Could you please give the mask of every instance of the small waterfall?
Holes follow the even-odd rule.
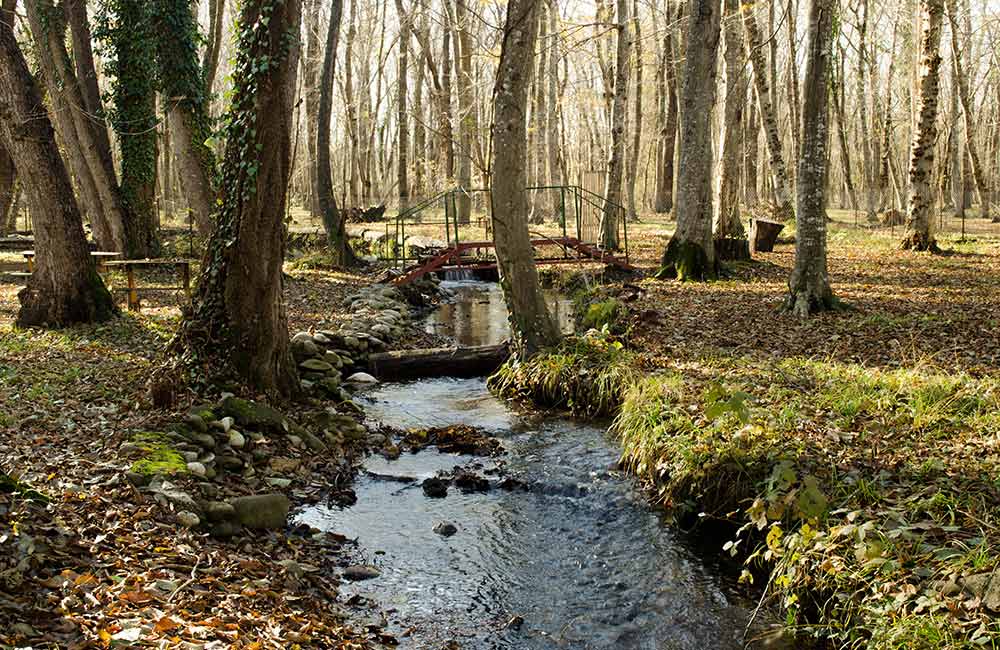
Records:
[[[444,271],[444,280],[448,281],[463,282],[467,282],[474,281],[476,278],[473,270],[469,269],[453,269]]]

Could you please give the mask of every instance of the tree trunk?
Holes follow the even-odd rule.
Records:
[[[760,125],[753,96],[754,90],[748,86],[749,99],[746,103],[748,113],[744,123],[744,133],[745,151],[743,167],[744,175],[744,191],[743,198],[746,205],[753,206],[757,204],[759,199],[758,190],[758,177],[759,141]]]
[[[282,272],[286,235],[284,222],[291,165],[290,137],[298,56],[298,38],[289,48],[289,34],[300,34],[301,1],[246,0],[242,6],[233,89],[222,172],[223,195],[192,307],[171,347],[194,382],[218,378],[237,379],[253,389],[273,397],[292,397],[300,391],[296,369],[290,351],[286,314],[282,292]],[[270,62],[267,68],[258,64],[263,60]]]
[[[539,285],[527,223],[526,129],[525,107],[528,100],[528,88],[535,44],[537,15],[536,8],[537,0],[508,0],[494,99],[494,112],[491,211],[500,281],[508,308],[513,353],[523,360],[558,341],[559,333],[549,314]]]
[[[741,220],[740,203],[740,177],[743,154],[743,108],[746,102],[746,82],[743,73],[743,37],[739,20],[739,0],[725,0],[724,59],[725,82],[724,86],[722,130],[720,137],[721,149],[719,158],[718,189],[714,235],[716,248],[720,259],[750,259],[749,243]]]
[[[833,94],[833,103],[837,121],[837,133],[845,185],[847,190],[851,209],[856,211],[860,209],[860,205],[853,180],[853,173],[847,136],[847,129],[844,106],[845,99],[843,94],[846,86],[843,73],[843,68],[841,68],[839,79],[833,79],[831,83]],[[846,59],[846,55],[842,52],[842,56]]]
[[[330,137],[337,51],[338,47],[343,4],[343,0],[332,0],[330,21],[321,76],[317,154],[317,175],[319,195],[319,201],[324,227],[335,266],[349,267],[356,263],[346,232],[343,212],[338,209],[332,186],[332,168],[330,156]]]
[[[619,247],[618,236],[619,219],[624,217],[621,206],[623,202],[621,196],[626,137],[625,128],[626,113],[628,106],[628,90],[630,71],[630,61],[631,39],[629,24],[629,11],[628,0],[617,0],[617,44],[611,136],[612,140],[605,189],[605,201],[601,222],[601,246],[607,250],[615,250]]]
[[[442,49],[440,79],[440,86],[437,99],[439,111],[439,132],[438,136],[440,163],[439,168],[443,173],[446,180],[451,185],[455,175],[454,161],[455,163],[453,132],[452,97],[452,82],[451,32],[450,25],[446,23],[442,30]],[[444,0],[448,2],[453,0]]]
[[[58,11],[50,0],[40,0],[25,4],[29,24],[35,45],[35,55],[41,70],[61,142],[70,157],[70,166],[78,185],[80,201],[91,221],[95,237],[100,247],[106,250],[124,251],[126,243],[126,227],[131,219],[122,200],[113,170],[101,156],[103,148],[99,139],[99,131],[85,113],[72,107],[88,105],[83,88],[73,73],[74,67],[65,46],[66,13]],[[75,7],[76,11],[70,14],[79,21],[79,7]]]
[[[761,124],[764,130],[776,202],[775,219],[784,220],[792,217],[792,199],[789,187],[788,174],[782,151],[782,145],[776,113],[771,99],[771,87],[768,82],[768,70],[764,55],[763,45],[754,13],[755,5],[751,3],[742,6],[744,29],[752,67]]]
[[[536,39],[537,47],[537,65],[533,80],[533,95],[528,136],[529,171],[528,178],[528,186],[545,186],[547,160],[545,125],[547,113],[547,83],[546,76],[548,72],[547,22],[545,12],[545,2],[541,1],[536,5],[538,32]],[[543,195],[536,191],[529,192],[530,222],[534,224],[544,223]]]
[[[549,176],[546,183],[553,186],[562,186],[565,182],[560,168],[559,125],[560,120],[559,97],[559,76],[558,72],[559,64],[556,54],[559,42],[558,21],[558,5],[557,0],[549,0],[548,7],[550,48],[550,73],[548,79],[548,111],[546,132]],[[561,220],[565,218],[565,208],[562,197],[562,192],[551,191],[552,199],[552,214],[559,215]]]
[[[962,131],[959,118],[958,87],[957,75],[954,70],[954,60],[952,60],[952,69],[950,93],[950,107],[951,135],[949,148],[950,182],[951,199],[956,217],[965,218],[965,180],[963,176],[963,164]]]
[[[632,127],[632,142],[628,152],[627,167],[625,178],[625,184],[627,215],[627,219],[633,222],[638,221],[635,192],[643,122],[642,101],[643,67],[643,56],[641,30],[637,0],[633,0],[633,18],[635,50],[635,63],[636,75],[635,82],[634,117]]]
[[[204,86],[207,93],[211,95],[215,81],[222,47],[223,29],[226,4],[225,0],[210,0],[209,18],[210,30],[207,36],[207,44],[202,65],[204,77]]]
[[[69,176],[56,144],[54,131],[37,85],[30,72],[14,35],[12,14],[5,9],[0,14],[0,147],[9,152],[22,178],[33,210],[36,254],[34,271],[26,286],[18,295],[21,305],[16,322],[18,326],[65,326],[75,323],[105,321],[118,312],[98,273],[87,246],[80,213]]]
[[[797,178],[796,234],[796,262],[789,282],[790,294],[787,301],[787,309],[804,318],[812,313],[833,308],[835,303],[828,279],[826,245],[826,182],[828,170],[829,120],[829,78],[832,34],[835,6],[833,0],[810,0],[808,42],[802,118],[802,148],[799,158]]]
[[[405,10],[401,0],[394,0],[400,24],[400,28],[397,79],[397,141],[396,145],[397,155],[397,186],[399,204],[398,208],[400,212],[408,209],[410,198],[408,174],[409,162],[408,72],[409,60],[408,62],[411,19]]]
[[[455,0],[457,37],[457,43],[460,47],[460,52],[456,57],[458,61],[458,97],[460,144],[459,149],[457,183],[464,191],[459,194],[457,203],[459,223],[468,224],[471,220],[472,199],[470,195],[465,192],[472,189],[472,168],[473,140],[477,122],[475,112],[473,92],[474,88],[473,71],[473,48],[469,20],[470,13],[466,5],[467,0]]]
[[[800,130],[801,122],[798,80],[797,47],[797,19],[799,7],[798,0],[788,0],[787,5],[786,21],[788,37],[788,55],[786,79],[788,110],[791,135],[792,151],[796,153],[800,151]],[[795,181],[794,175],[790,180],[790,191],[794,191]],[[795,174],[794,164],[789,169],[790,173]]]
[[[17,183],[17,171],[13,159],[7,150],[0,141],[0,235],[5,235],[11,230],[9,226],[14,206]],[[6,15],[0,15],[0,20],[4,19]]]
[[[305,204],[311,216],[322,216],[322,211],[319,205],[319,195],[317,169],[317,148],[319,117],[319,90],[318,77],[322,63],[323,47],[320,35],[320,3],[316,0],[305,0],[303,6],[303,21],[306,34],[304,55],[302,61],[303,85],[302,91],[305,96],[305,128],[307,136],[307,160],[308,190]]]
[[[417,62],[417,73],[415,81],[413,105],[414,126],[413,131],[414,187],[417,197],[423,198],[426,194],[425,185],[426,152],[427,146],[423,97],[427,66],[425,59],[414,52],[414,57]],[[419,7],[420,12],[419,23],[414,32],[417,41],[422,42],[429,40],[429,31],[427,13],[423,5],[425,0],[417,0],[414,10]]]
[[[911,159],[909,173],[909,198],[906,233],[902,244],[903,248],[921,251],[936,251],[937,245],[932,231],[933,223],[931,216],[935,198],[932,178],[937,131],[941,31],[944,11],[944,0],[920,0],[924,28],[921,41],[921,62],[919,84],[918,120],[911,150]]]
[[[956,14],[955,0],[948,0],[948,15],[951,27],[951,36],[953,64],[953,69],[958,81],[959,96],[964,117],[965,137],[969,158],[971,162],[972,177],[980,198],[981,212],[980,216],[984,218],[990,218],[990,206],[991,196],[988,182],[984,168],[980,158],[976,138],[976,117],[970,93],[968,76],[963,66],[959,41]]]
[[[672,42],[673,29],[668,25],[665,29],[662,69],[665,87],[664,91],[665,97],[664,120],[660,131],[661,147],[661,166],[657,179],[657,186],[654,210],[658,213],[668,213],[673,207],[674,164],[677,136],[678,110],[677,79],[674,73],[674,50]]]
[[[209,97],[197,50],[197,24],[190,10],[190,0],[171,0],[156,3],[153,16],[159,74],[169,121],[176,166],[182,189],[201,235],[209,236],[212,226],[212,215],[216,207],[217,192],[214,183],[216,168],[215,155],[208,143],[212,130],[208,107]]]
[[[716,93],[716,67],[720,37],[721,3],[710,0],[692,0],[688,22],[688,33],[680,116],[681,130],[679,173],[676,210],[677,228],[664,252],[658,278],[675,277],[682,280],[705,280],[717,277],[717,267],[712,234],[712,169],[713,165],[711,115]]]

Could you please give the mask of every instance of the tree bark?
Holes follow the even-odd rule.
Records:
[[[776,202],[775,219],[782,220],[792,217],[792,201],[787,170],[782,151],[782,145],[775,108],[772,103],[771,86],[768,81],[769,72],[764,55],[763,46],[754,12],[755,5],[751,3],[742,6],[744,28],[749,57],[752,64],[754,81],[758,103],[760,121],[763,128],[770,162],[770,168]]]
[[[951,36],[953,64],[953,69],[958,81],[959,97],[964,118],[965,138],[969,158],[971,162],[972,177],[980,198],[981,212],[980,217],[985,218],[990,218],[990,209],[991,195],[986,173],[979,155],[979,151],[976,140],[977,125],[969,87],[969,80],[962,62],[960,46],[958,38],[958,27],[956,16],[955,0],[948,0],[948,15],[951,27]]]
[[[0,235],[5,235],[11,230],[9,226],[14,206],[17,183],[17,170],[13,158],[0,141]],[[0,21],[5,17],[0,15]]]
[[[678,110],[677,81],[674,69],[673,29],[668,25],[664,31],[663,59],[661,64],[665,87],[664,92],[664,119],[660,131],[660,153],[661,167],[657,176],[657,186],[654,210],[658,213],[668,213],[673,207],[674,163],[677,135]]]
[[[740,177],[743,155],[743,110],[746,100],[746,82],[743,73],[743,39],[739,16],[739,0],[725,0],[724,27],[723,31],[725,47],[723,68],[725,76],[721,132],[720,136],[721,150],[719,158],[718,186],[714,235],[717,251],[722,259],[732,257],[748,260],[750,251],[740,212]]]
[[[30,72],[14,35],[12,14],[5,9],[0,14],[0,147],[9,152],[21,176],[33,211],[36,254],[35,269],[26,287],[17,294],[21,305],[16,322],[18,326],[65,326],[75,323],[104,321],[116,315],[117,310],[97,271],[87,246],[80,213],[69,176],[56,144],[54,131],[37,85]]]
[[[397,141],[396,145],[397,155],[397,174],[398,208],[401,213],[408,208],[410,199],[408,172],[409,166],[409,137],[408,88],[409,47],[411,23],[411,17],[404,8],[401,0],[395,0],[400,26],[397,78]]]
[[[202,65],[204,76],[204,86],[208,94],[212,94],[219,63],[222,43],[224,19],[226,7],[226,0],[210,0],[209,18],[210,30],[207,36],[207,44]]]
[[[198,382],[216,378],[237,379],[252,389],[279,398],[295,396],[300,389],[296,369],[291,355],[282,289],[282,272],[286,235],[284,221],[291,164],[290,134],[299,51],[297,38],[301,17],[301,0],[248,0],[242,4],[234,81],[222,174],[223,195],[191,309],[171,347],[191,380]],[[265,60],[270,64],[265,67],[258,64]]]
[[[537,0],[508,0],[497,78],[493,95],[494,109],[491,213],[501,286],[508,306],[513,353],[522,360],[559,341],[559,333],[549,314],[539,285],[527,223],[526,126],[525,110],[536,35]]]
[[[635,82],[634,115],[632,127],[632,141],[628,151],[626,165],[625,184],[627,219],[633,222],[638,221],[635,190],[641,142],[643,120],[642,103],[643,69],[643,58],[641,28],[637,0],[633,0],[633,20],[635,51]]]
[[[921,62],[919,80],[918,120],[911,150],[911,159],[909,171],[909,197],[906,233],[902,244],[903,248],[921,251],[936,251],[937,247],[933,232],[933,220],[931,216],[935,196],[932,179],[937,131],[941,32],[944,12],[944,0],[920,0],[924,28],[921,40]]]
[[[209,98],[204,73],[199,62],[196,42],[197,26],[188,0],[170,0],[157,3],[154,19],[158,69],[168,116],[176,165],[180,183],[201,235],[209,236],[212,226],[212,215],[216,208],[217,193],[214,183],[216,168],[215,155],[207,142],[211,135],[211,127],[208,105]]]
[[[680,113],[681,135],[676,213],[677,227],[664,252],[658,277],[685,280],[705,280],[715,278],[718,272],[712,233],[712,169],[713,165],[711,115],[716,93],[716,67],[720,37],[721,3],[711,0],[692,0],[688,22],[687,45]]]
[[[546,132],[549,176],[547,181],[549,185],[557,186],[565,184],[560,168],[559,125],[560,120],[559,97],[559,76],[558,72],[559,64],[556,54],[559,42],[558,23],[558,0],[549,0],[548,7],[550,50],[550,73],[548,77],[548,111]],[[565,218],[562,192],[551,191],[552,199],[552,214]]]
[[[342,267],[351,266],[356,262],[346,233],[343,212],[338,209],[332,185],[332,168],[330,156],[330,138],[334,84],[335,80],[337,51],[338,47],[343,4],[343,0],[331,0],[331,14],[321,75],[317,153],[317,176],[320,206],[324,226],[334,264]]]
[[[113,170],[100,152],[105,151],[99,138],[99,131],[84,113],[72,107],[88,105],[83,88],[73,73],[75,69],[65,45],[66,14],[56,9],[51,0],[40,0],[26,3],[28,22],[36,46],[35,53],[46,87],[61,142],[69,157],[69,162],[78,185],[80,201],[90,219],[98,245],[105,250],[126,251],[126,229],[131,219],[127,207],[123,202]],[[71,14],[76,20],[80,20],[79,7],[75,7],[77,11]]]
[[[319,205],[319,194],[316,162],[317,158],[319,87],[318,79],[323,57],[323,47],[320,35],[320,3],[316,0],[303,0],[303,24],[305,32],[305,47],[302,60],[303,85],[302,90],[305,96],[305,128],[307,136],[307,160],[308,190],[305,204],[311,215],[322,217],[322,211]]]
[[[826,182],[828,170],[829,121],[829,79],[832,33],[835,8],[834,0],[811,0],[809,12],[808,41],[802,117],[802,148],[799,158],[797,178],[796,235],[796,262],[789,282],[790,294],[787,301],[787,309],[804,318],[812,313],[833,308],[835,303],[828,279],[826,245]]]
[[[605,190],[605,201],[601,222],[601,246],[607,250],[615,250],[619,247],[618,230],[622,209],[622,180],[625,152],[625,122],[628,105],[631,41],[628,0],[617,0],[617,44],[611,134],[612,138]]]
[[[458,186],[464,191],[459,194],[457,202],[459,224],[467,224],[471,221],[472,199],[466,192],[472,188],[472,169],[473,139],[476,126],[476,119],[473,92],[474,88],[473,71],[473,49],[469,21],[469,12],[466,4],[467,0],[455,0],[457,39],[457,43],[460,47],[460,52],[456,57],[458,64],[457,76],[458,86],[459,132],[460,133],[457,180]]]

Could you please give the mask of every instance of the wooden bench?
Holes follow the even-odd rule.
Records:
[[[106,268],[122,268],[126,271],[127,283],[127,302],[129,311],[140,311],[141,307],[139,299],[140,289],[143,293],[177,291],[183,290],[187,299],[190,300],[191,295],[190,278],[190,260],[178,259],[140,259],[136,260],[120,260],[104,262]],[[136,281],[136,272],[140,269],[144,270],[156,268],[170,268],[178,270],[181,276],[182,287],[151,287],[139,288]]]
[[[98,273],[105,273],[107,270],[106,264],[108,260],[121,256],[122,253],[106,251],[91,251],[90,255],[95,258]],[[27,270],[30,275],[34,270],[34,266],[35,250],[21,251],[21,255],[25,258],[27,266]]]

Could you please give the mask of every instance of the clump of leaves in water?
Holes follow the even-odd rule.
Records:
[[[610,415],[617,409],[624,393],[637,377],[633,355],[625,349],[621,342],[614,339],[606,329],[600,331],[592,330],[583,336],[567,338],[556,350],[539,354],[526,361],[511,360],[498,370],[488,381],[489,388],[502,397],[527,401],[546,406],[566,409],[576,414],[596,416]]]

